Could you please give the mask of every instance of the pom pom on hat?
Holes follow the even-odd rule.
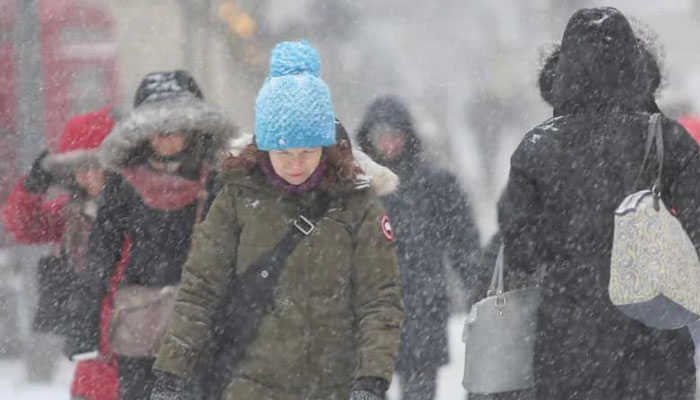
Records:
[[[258,94],[255,107],[255,137],[258,148],[264,151],[331,146],[335,144],[335,117],[329,89],[320,76],[321,63],[317,52],[306,40],[297,42],[283,42],[276,45],[271,54],[270,63],[270,74]]]
[[[320,71],[321,63],[317,52],[306,40],[296,42],[283,42],[276,45],[272,52],[270,60],[270,69],[269,73],[270,77],[279,77],[289,75],[309,74],[320,78]]]

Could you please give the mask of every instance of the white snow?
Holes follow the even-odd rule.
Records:
[[[600,25],[608,19],[612,14],[613,13],[609,12],[607,13],[606,13],[600,18],[596,20],[589,21],[588,24],[591,25]]]
[[[61,360],[56,376],[50,384],[40,384],[27,382],[24,363],[20,361],[0,361],[0,399],[27,400],[68,400],[73,368],[74,364],[67,361]],[[461,400],[465,398],[465,393],[461,385],[463,361],[464,357],[461,336],[463,323],[466,316],[462,314],[455,314],[449,321],[449,341],[451,362],[439,372],[438,392],[437,400]],[[399,400],[398,388],[394,383],[389,392],[389,400]]]
[[[26,370],[23,361],[0,361],[0,399],[35,400],[69,400],[70,396],[69,392],[72,376],[74,364],[66,360],[62,360],[59,364],[58,370],[51,383],[44,384],[28,382],[26,378]]]
[[[559,131],[559,128],[556,127],[556,120],[560,118],[561,117],[557,117],[552,119],[545,123],[539,126],[538,129],[545,131]]]

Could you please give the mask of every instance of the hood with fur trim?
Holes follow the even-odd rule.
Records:
[[[95,167],[100,168],[101,164],[95,150],[76,150],[71,152],[48,155],[42,162],[42,167],[47,171],[51,171],[52,174],[63,178],[68,178],[73,176],[73,175],[78,169],[83,168]]]
[[[386,196],[392,194],[397,190],[400,183],[399,177],[388,168],[377,163],[370,157],[362,151],[353,147],[352,152],[358,166],[366,173],[358,178],[362,179],[366,179],[374,189],[378,196]],[[253,134],[247,133],[242,133],[241,135],[231,140],[228,145],[228,152],[230,156],[235,157],[241,154],[244,149],[253,142],[254,138]]]
[[[150,138],[158,134],[186,132],[194,141],[193,145],[198,146],[199,154],[205,163],[213,164],[217,162],[221,152],[226,146],[227,142],[238,134],[238,129],[220,109],[193,96],[181,97],[143,104],[136,108],[119,123],[114,128],[101,145],[98,152],[99,160],[103,167],[112,170],[118,169],[124,165],[132,154]]]
[[[114,126],[116,118],[110,106],[102,109],[74,116],[67,122],[60,139],[57,153],[51,154],[44,158],[42,165],[44,169],[61,178],[70,178],[76,170],[82,167],[101,166],[96,151]]]

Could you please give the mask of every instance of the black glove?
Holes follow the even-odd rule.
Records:
[[[62,352],[70,361],[79,360],[81,355],[96,353],[98,352],[99,345],[97,341],[89,339],[85,337],[79,337],[74,335],[68,334],[65,339]]]
[[[47,171],[42,166],[43,161],[49,153],[47,151],[43,151],[34,162],[30,171],[23,181],[23,187],[30,192],[41,194],[45,193],[51,185],[53,181],[53,176]]]
[[[370,392],[363,390],[353,390],[350,395],[350,400],[383,400],[385,396],[379,396],[371,392]]]
[[[177,376],[168,372],[155,370],[156,379],[150,396],[150,400],[185,400],[185,391],[187,383],[186,379]]]
[[[382,400],[385,398],[385,394],[389,386],[389,382],[382,378],[376,377],[364,376],[356,379],[353,384],[350,395],[350,400]]]

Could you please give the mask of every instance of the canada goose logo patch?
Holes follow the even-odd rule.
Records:
[[[387,215],[383,215],[381,219],[381,224],[380,222],[382,232],[386,238],[390,241],[394,241],[395,239],[395,234],[390,221],[389,217]]]

